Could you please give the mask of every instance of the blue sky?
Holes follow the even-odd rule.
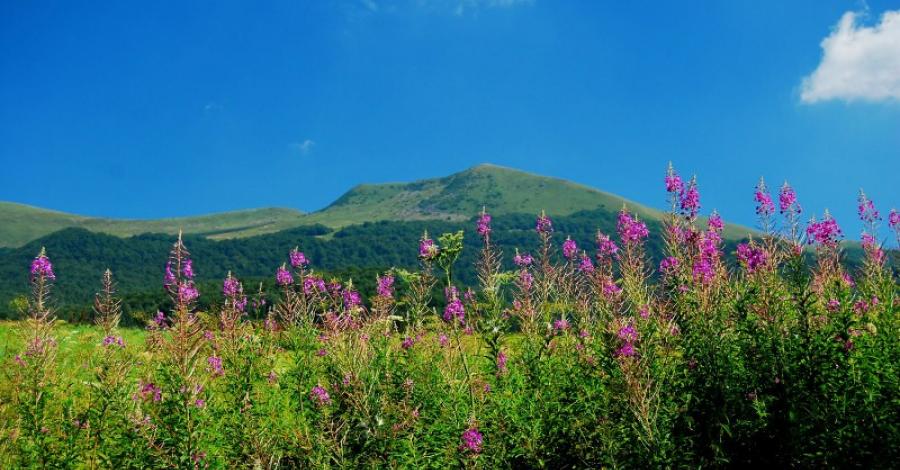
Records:
[[[761,175],[774,186],[790,179],[809,215],[829,207],[850,235],[856,235],[855,196],[861,186],[884,212],[900,202],[900,105],[892,53],[900,50],[884,13],[900,10],[900,1],[756,1],[643,3],[546,0],[410,0],[239,2],[217,0],[188,2],[2,2],[0,10],[0,199],[90,215],[137,218],[186,215],[264,206],[292,207],[308,211],[322,208],[358,182],[404,181],[449,174],[485,161],[577,181],[651,205],[663,207],[662,175],[670,159],[684,175],[698,175],[705,212],[716,207],[726,219],[753,224],[753,187]],[[822,48],[823,40],[837,32],[856,34],[871,46],[864,62]],[[849,11],[851,23],[839,26]]]

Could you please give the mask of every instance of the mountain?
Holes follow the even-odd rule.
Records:
[[[202,216],[151,220],[128,220],[86,217],[11,203],[0,203],[0,247],[16,247],[64,228],[83,228],[90,231],[124,237],[145,233],[175,234],[180,230],[218,240],[247,237],[271,233],[300,226],[320,224],[335,229],[366,222],[440,220],[457,222],[467,220],[486,206],[493,215],[517,214],[534,214],[542,209],[554,217],[599,209],[614,212],[626,205],[647,220],[661,220],[663,212],[599,190],[560,179],[537,175],[489,164],[483,164],[449,176],[405,183],[369,184],[356,186],[324,209],[307,214],[291,209],[269,208],[229,212]],[[726,228],[726,237],[739,238],[751,231],[745,227],[731,226]]]
[[[0,247],[18,247],[38,238],[66,228],[83,228],[90,231],[124,237],[145,233],[160,233],[175,234],[181,228],[185,233],[203,235],[215,239],[257,235],[263,233],[270,233],[298,226],[303,223],[303,213],[294,209],[276,208],[268,208],[244,210],[191,217],[169,218],[150,220],[132,220],[88,217],[44,209],[26,205],[8,202],[0,202]]]

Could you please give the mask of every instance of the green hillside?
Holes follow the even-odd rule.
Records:
[[[449,176],[406,183],[368,184],[356,186],[326,208],[308,215],[292,209],[269,208],[229,212],[202,216],[151,220],[128,220],[85,217],[11,203],[0,203],[0,247],[16,247],[64,228],[76,228],[123,237],[146,233],[176,234],[180,229],[189,234],[201,235],[218,240],[256,236],[302,226],[319,224],[335,229],[368,222],[391,221],[439,221],[458,222],[470,219],[485,205],[493,215],[520,214],[535,214],[543,209],[553,217],[566,216],[581,211],[606,211],[615,214],[624,204],[647,220],[661,220],[663,212],[593,188],[556,178],[547,177],[489,164],[483,164]],[[725,238],[736,239],[747,235],[752,230],[738,226],[726,226]]]
[[[185,233],[203,235],[216,239],[249,236],[275,232],[300,225],[303,219],[303,214],[295,209],[273,208],[254,209],[191,217],[169,218],[149,220],[138,220],[95,218],[63,213],[15,203],[0,202],[0,247],[19,247],[28,242],[65,228],[82,228],[94,232],[103,233],[124,237],[145,233],[160,233],[175,234],[181,228]]]

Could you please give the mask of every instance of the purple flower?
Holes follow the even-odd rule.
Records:
[[[188,279],[193,279],[194,275],[194,271],[192,265],[192,260],[188,258],[184,262],[182,268],[182,272],[184,276]]]
[[[895,230],[900,230],[900,213],[896,209],[892,209],[889,214],[889,227]]]
[[[303,282],[303,290],[306,295],[310,295],[315,291],[322,292],[326,292],[326,286],[324,280],[320,278],[316,277],[306,277]]]
[[[402,340],[401,345],[402,349],[407,350],[411,349],[414,345],[415,343],[415,339],[411,337],[407,336]]]
[[[570,328],[570,324],[565,318],[561,318],[563,319],[555,320],[553,324],[553,329],[557,332],[561,332],[569,329]]]
[[[721,218],[719,214],[715,211],[713,211],[708,220],[707,228],[709,232],[716,233],[721,233],[724,228],[724,223]]]
[[[194,403],[194,406],[198,408],[204,408],[205,406],[205,400],[201,398],[197,398]]]
[[[625,342],[617,352],[617,355],[621,357],[631,357],[635,355],[635,349],[633,343]]]
[[[764,180],[760,177],[760,181],[756,188],[754,198],[757,204],[756,209],[757,215],[764,217],[772,215],[775,210],[774,204],[765,184]]]
[[[507,364],[508,358],[502,349],[498,354],[496,360],[497,368],[499,373],[504,373],[507,369]]]
[[[635,342],[638,338],[637,330],[635,329],[633,324],[629,323],[620,328],[617,334],[618,338],[626,342]]]
[[[164,287],[168,287],[172,286],[176,284],[176,277],[172,269],[172,264],[170,260],[166,265],[164,279]]]
[[[713,263],[707,258],[699,258],[694,264],[692,270],[694,280],[704,285],[709,284],[713,279],[715,275],[715,269]]]
[[[597,257],[598,261],[604,259],[614,259],[618,257],[619,248],[613,240],[611,240],[609,236],[598,231],[596,238],[597,250]]]
[[[222,359],[216,356],[212,356],[208,358],[208,363],[210,371],[213,377],[219,377],[224,375],[224,370],[222,366]]]
[[[295,268],[299,268],[304,267],[308,265],[308,261],[303,252],[300,252],[296,247],[289,253],[290,262],[291,266]]]
[[[43,247],[40,253],[33,261],[31,265],[30,272],[33,280],[36,277],[44,277],[51,280],[55,280],[55,275],[52,268],[52,264],[46,255]]]
[[[681,178],[675,171],[673,167],[670,162],[667,172],[665,179],[664,178],[665,183],[666,191],[671,194],[678,194],[682,192],[684,187],[683,182]]]
[[[670,256],[662,260],[660,263],[659,269],[664,275],[669,276],[674,274],[678,268],[680,263],[678,258]]]
[[[439,248],[431,238],[427,238],[427,232],[420,241],[419,250],[419,258],[428,261],[434,260],[438,256],[439,252]]]
[[[528,270],[522,269],[519,274],[519,280],[522,288],[526,290],[530,290],[533,284],[534,278],[532,274]]]
[[[517,252],[513,259],[514,264],[520,267],[525,267],[530,266],[533,262],[533,257],[529,254],[520,254]]]
[[[310,398],[316,405],[321,407],[330,404],[331,400],[327,390],[319,385],[313,387],[310,393]]]
[[[578,266],[578,270],[582,273],[589,274],[593,273],[595,269],[593,264],[591,258],[586,255],[587,254],[582,254],[580,262]]]
[[[113,345],[117,345],[122,348],[125,348],[125,343],[122,337],[106,336],[102,343],[104,347],[108,347]]]
[[[488,237],[491,231],[491,215],[483,211],[478,219],[477,224],[477,232],[480,236],[484,237]]]
[[[683,190],[680,195],[680,207],[683,214],[690,217],[695,217],[700,209],[700,196],[696,182],[696,178],[692,178],[689,183],[687,189]]]
[[[199,297],[199,293],[192,281],[187,281],[179,284],[178,291],[178,298],[181,303],[186,304],[195,300]]]
[[[242,293],[242,287],[240,283],[236,278],[232,277],[229,272],[228,278],[227,276],[223,282],[223,295],[227,297],[234,297]]]
[[[631,215],[623,208],[619,213],[617,223],[617,228],[620,238],[627,244],[640,242],[648,236],[649,234],[646,224]]]
[[[779,194],[779,208],[781,213],[784,214],[790,211],[799,214],[802,210],[800,206],[797,202],[796,192],[786,181],[781,188]]]
[[[873,201],[867,198],[864,192],[860,190],[858,201],[858,213],[860,220],[868,224],[873,224],[877,221],[882,220],[879,212],[875,207]]]
[[[553,232],[552,220],[542,211],[541,215],[536,219],[536,231],[540,234],[549,234]]]
[[[461,323],[464,323],[465,315],[465,310],[463,304],[459,299],[455,297],[451,300],[450,300],[445,308],[443,315],[444,320],[450,322],[457,320]]]
[[[768,258],[767,254],[763,249],[755,247],[745,243],[742,243],[737,246],[737,257],[739,261],[745,268],[751,274],[755,272],[760,268],[766,265]]]
[[[279,286],[287,286],[293,283],[294,281],[293,277],[289,270],[283,265],[282,267],[278,268],[276,275],[276,281]]]
[[[816,243],[825,246],[836,246],[837,242],[843,235],[841,230],[837,223],[827,212],[825,217],[822,221],[818,222],[813,219],[808,226],[806,232],[809,244]]]
[[[622,288],[618,286],[615,282],[609,280],[604,283],[603,289],[603,294],[606,299],[611,299],[617,296],[622,292]]]
[[[575,241],[568,238],[563,242],[562,248],[564,257],[570,260],[574,259],[577,252],[577,245]]]
[[[152,397],[152,401],[157,402],[161,401],[162,397],[162,392],[161,388],[150,382],[142,383],[142,384],[138,394],[140,398],[145,400]]]
[[[461,451],[473,454],[478,454],[482,451],[483,445],[483,436],[476,427],[472,426],[464,431],[461,437],[463,442],[460,446]]]
[[[357,307],[361,304],[361,297],[358,292],[353,290],[348,289],[343,291],[342,296],[345,309],[350,310]]]
[[[443,347],[447,347],[449,344],[449,338],[446,334],[443,333],[439,334],[438,339],[439,344]]]
[[[839,300],[835,299],[831,299],[827,302],[826,306],[827,310],[831,312],[836,312],[840,310],[841,304]]]
[[[393,298],[393,287],[395,280],[394,276],[388,274],[382,277],[380,275],[377,279],[377,295],[387,298]]]

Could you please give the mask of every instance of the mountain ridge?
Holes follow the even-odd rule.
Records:
[[[625,206],[645,219],[661,221],[664,211],[583,184],[488,163],[483,163],[443,177],[421,179],[409,182],[367,183],[355,185],[334,201],[320,210],[306,213],[290,208],[265,207],[193,216],[155,219],[118,219],[77,215],[18,203],[0,202],[0,247],[14,248],[64,228],[79,227],[95,232],[125,237],[146,233],[176,234],[180,231],[219,240],[250,237],[303,226],[322,225],[334,229],[367,222],[440,220],[458,222],[468,219],[485,207],[494,215],[522,213],[529,214],[544,210],[552,216],[566,216],[580,211],[601,209],[616,212]],[[736,238],[752,233],[752,229],[730,224],[725,236]]]

